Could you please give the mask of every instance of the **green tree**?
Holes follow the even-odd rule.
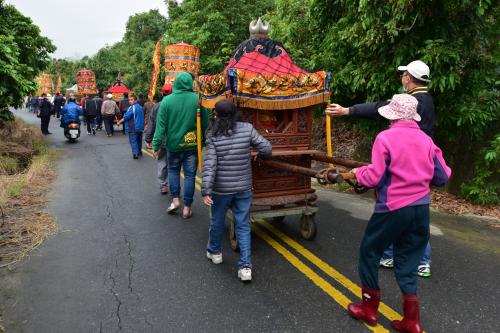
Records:
[[[40,35],[40,29],[32,23],[31,19],[23,15],[12,5],[6,5],[3,0],[0,0],[0,121],[14,119],[8,108],[10,106],[17,107],[22,104],[22,98],[28,94],[36,91],[36,83],[35,79],[37,75],[49,65],[49,54],[55,51],[55,47],[49,39]]]
[[[491,169],[497,163],[483,163],[487,149],[482,149],[499,134],[499,83],[498,70],[500,61],[497,18],[500,14],[498,2],[465,0],[459,2],[452,0],[415,1],[405,0],[387,1],[377,0],[373,1],[319,0],[311,1],[308,8],[300,8],[300,3],[292,1],[291,6],[278,0],[279,19],[285,23],[285,29],[279,30],[291,49],[304,49],[311,58],[307,63],[310,70],[325,68],[333,72],[333,91],[335,100],[341,104],[350,105],[359,102],[389,98],[401,89],[396,67],[416,59],[421,59],[431,67],[431,81],[430,88],[436,105],[437,141],[445,150],[445,155],[454,169],[454,174],[448,188],[458,194],[463,183],[469,181],[476,184],[490,183],[490,193],[499,192],[498,169]],[[364,129],[371,129],[372,136],[381,125],[372,123],[361,123]],[[472,177],[479,170],[490,170],[479,177]],[[307,34],[310,38],[304,42],[302,34]],[[481,200],[485,202],[499,202],[491,195],[492,201]],[[297,15],[297,8],[301,10],[302,15]],[[287,25],[292,29],[287,34]],[[292,35],[297,30],[301,33]],[[466,195],[467,187],[462,194]]]
[[[321,38],[321,34],[314,32],[315,26],[310,13],[310,9],[314,0],[275,0],[275,10],[265,16],[270,22],[270,37],[282,43],[287,51],[295,62],[304,69],[312,71],[315,66],[313,58],[318,52],[317,46],[319,43],[313,39],[317,38]]]
[[[171,43],[177,43],[183,41],[199,47],[202,51],[200,74],[212,74],[222,71],[232,55],[235,48],[243,41],[249,38],[248,26],[251,21],[259,16],[263,16],[274,9],[274,1],[270,0],[240,1],[220,0],[214,1],[186,0],[179,4],[173,0],[165,0],[168,7],[169,17],[166,42]]]

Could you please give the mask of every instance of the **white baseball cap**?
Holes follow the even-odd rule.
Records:
[[[107,98],[111,99],[113,96],[111,93],[108,93],[107,96]]]
[[[428,82],[430,82],[430,70],[428,66],[423,62],[419,60],[415,60],[417,61],[413,61],[406,66],[400,66],[398,67],[398,71],[406,71],[412,76],[417,79],[421,81]]]

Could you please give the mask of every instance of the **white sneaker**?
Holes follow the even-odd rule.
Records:
[[[424,278],[429,278],[431,275],[431,269],[430,264],[421,264],[420,266],[419,264],[417,271],[417,275]]]
[[[250,268],[245,267],[238,270],[238,278],[242,281],[251,281],[252,277],[252,272]]]
[[[392,268],[394,267],[394,263],[393,258],[382,258],[380,261],[380,266],[387,268]]]
[[[213,254],[207,251],[206,254],[207,258],[213,262],[215,264],[221,264],[223,261],[222,253],[217,254]]]

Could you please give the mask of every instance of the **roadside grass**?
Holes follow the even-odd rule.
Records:
[[[17,172],[19,168],[18,160],[9,156],[0,156],[0,168],[1,172],[3,172],[7,174],[13,174]]]
[[[52,181],[56,175],[54,169],[57,153],[41,135],[36,128],[17,119],[14,123],[8,125],[0,130],[0,139],[2,143],[0,149],[0,268],[9,266],[26,256],[46,239],[57,232],[58,227],[51,215],[46,212],[46,202],[44,198]]]

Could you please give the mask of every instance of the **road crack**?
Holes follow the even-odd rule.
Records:
[[[132,245],[128,238],[126,234],[123,235],[128,250],[127,254],[129,259],[128,279],[128,288],[131,294],[135,294],[134,293],[132,285],[132,276],[134,269],[135,261],[132,255]]]

